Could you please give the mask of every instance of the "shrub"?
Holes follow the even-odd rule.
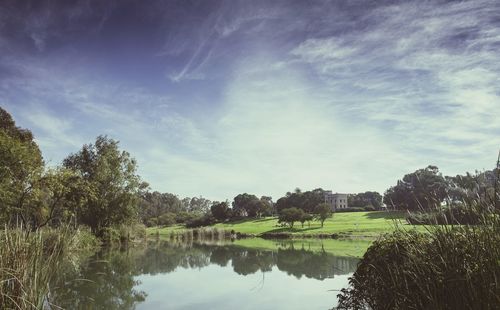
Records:
[[[365,212],[366,211],[374,211],[378,210],[374,207],[375,206],[369,205],[367,206],[366,206],[363,208]]]
[[[216,222],[215,218],[211,215],[210,214],[206,214],[206,215],[201,216],[190,220],[186,222],[186,227],[189,228],[195,228],[199,227],[212,225],[216,223]]]
[[[146,220],[145,221],[145,225],[148,227],[153,227],[158,225],[158,220],[155,218],[150,218]]]
[[[176,216],[174,213],[168,212],[159,216],[158,219],[157,224],[163,226],[170,226],[176,224]]]
[[[415,225],[436,225],[434,224],[443,225],[451,224],[472,225],[476,225],[482,222],[482,218],[481,211],[472,206],[461,205],[457,205],[430,212],[420,212],[410,213],[405,220],[410,224]]]
[[[185,223],[199,217],[200,216],[189,212],[182,211],[184,212],[181,212],[177,213],[176,218],[176,222],[180,224]]]
[[[341,291],[338,309],[496,309],[500,301],[500,223],[499,216],[490,205],[482,205],[482,208],[471,208],[481,220],[480,225],[432,226],[427,233],[420,233],[413,230],[406,231],[399,228],[393,233],[382,237],[371,246],[360,261],[358,268],[349,281],[350,287]],[[477,210],[490,210],[482,214]]]

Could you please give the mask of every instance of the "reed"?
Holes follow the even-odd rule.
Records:
[[[170,241],[193,241],[197,242],[214,241],[229,240],[235,237],[233,235],[230,231],[213,227],[202,227],[204,228],[187,229],[179,231],[172,231],[169,237]]]
[[[62,262],[63,258],[67,258],[83,250],[90,250],[100,245],[96,238],[88,231],[84,229],[73,230],[68,228],[50,229],[50,228],[34,231],[28,231],[22,227],[12,228],[5,227],[0,233],[0,309],[41,309],[53,307],[50,298],[50,284],[52,277],[56,275]]]

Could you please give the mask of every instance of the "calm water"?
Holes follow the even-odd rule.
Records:
[[[52,286],[52,301],[67,309],[260,309],[331,309],[336,303],[336,296],[339,290],[347,285],[347,279],[356,270],[357,258],[335,256],[320,250],[311,251],[307,243],[276,242],[273,249],[263,250],[242,247],[230,244],[215,245],[156,243],[147,246],[125,249],[104,250],[78,263],[66,264],[65,270]]]

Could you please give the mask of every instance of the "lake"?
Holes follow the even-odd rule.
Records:
[[[299,241],[266,241],[265,246],[249,247],[230,242],[223,242],[206,244],[188,243],[174,243],[163,241],[150,242],[146,245],[130,247],[126,249],[103,249],[90,257],[77,259],[70,263],[65,263],[63,270],[51,285],[51,302],[68,309],[234,309],[331,309],[336,303],[336,296],[340,289],[347,286],[349,277],[356,269],[359,258],[335,255],[324,249],[330,249],[329,240]],[[347,243],[348,246],[365,246],[365,244]]]

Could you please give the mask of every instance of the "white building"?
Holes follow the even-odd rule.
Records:
[[[348,198],[348,194],[336,193],[332,193],[332,191],[325,191],[324,193],[325,203],[329,203],[332,207],[333,212],[334,211],[338,209],[343,209],[348,208],[348,204],[347,200]]]

